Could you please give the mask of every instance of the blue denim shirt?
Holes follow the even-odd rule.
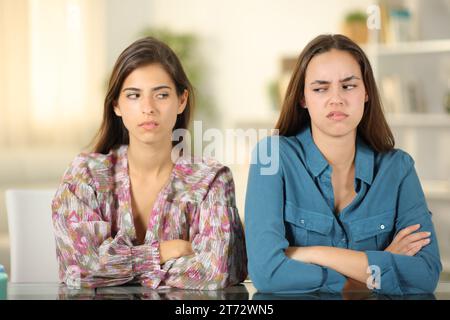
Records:
[[[283,251],[290,246],[330,246],[362,251],[366,253],[375,278],[380,282],[375,292],[394,295],[399,294],[428,293],[435,290],[442,269],[437,240],[432,220],[412,159],[406,152],[396,149],[386,153],[377,153],[358,137],[356,145],[355,166],[355,190],[357,194],[353,201],[338,214],[334,215],[334,200],[331,179],[332,169],[315,144],[309,126],[293,137],[274,136],[261,140],[255,149],[249,174],[245,208],[245,223],[249,274],[256,288],[262,292],[309,292],[318,290],[328,292],[341,292],[347,278],[333,269],[289,259]],[[399,231],[414,224],[421,224],[419,231],[431,231],[431,243],[423,248],[414,256],[399,255],[384,251]],[[261,169],[268,166],[259,159],[257,151],[262,148],[267,148],[268,154],[276,152],[272,145],[275,139],[279,140],[279,167],[275,174],[261,174]]]

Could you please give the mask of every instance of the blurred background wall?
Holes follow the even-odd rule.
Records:
[[[373,64],[389,120],[398,141],[397,146],[413,154],[436,223],[445,267],[450,270],[450,158],[449,154],[450,132],[450,87],[450,0],[377,1],[355,0],[337,1],[277,0],[215,1],[199,0],[0,0],[0,262],[9,268],[9,248],[7,220],[4,202],[4,190],[11,188],[56,188],[63,173],[74,156],[87,148],[100,123],[107,80],[115,60],[123,49],[139,37],[152,32],[167,32],[175,41],[185,34],[193,39],[189,57],[183,63],[192,65],[190,71],[201,103],[194,118],[204,120],[204,127],[215,127],[221,130],[241,128],[272,128],[277,119],[281,97],[295,59],[307,42],[320,33],[336,33],[345,32],[365,48]],[[227,163],[231,168],[235,179],[238,207],[243,219],[248,163]],[[380,7],[381,29],[367,32],[366,21],[367,9],[374,4]]]

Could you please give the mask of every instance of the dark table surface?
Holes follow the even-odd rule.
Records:
[[[349,300],[353,299],[376,300],[450,300],[450,282],[440,282],[434,294],[418,295],[392,296],[371,293],[357,292],[351,292],[343,294],[331,294],[318,292],[303,294],[266,294],[257,292],[253,285],[249,280],[242,284],[221,290],[209,291],[184,290],[171,288],[154,290],[137,285],[129,285],[91,289],[84,288],[80,289],[71,289],[62,284],[54,283],[9,283],[7,297],[10,300],[46,300],[91,299],[100,300],[109,299],[114,300],[121,299],[128,300],[132,299],[169,300],[264,300],[268,299],[273,300],[289,300],[293,299],[308,300]]]

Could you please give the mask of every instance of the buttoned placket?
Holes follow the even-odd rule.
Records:
[[[337,218],[341,226],[344,231],[343,236],[341,240],[341,242],[345,242],[346,248],[348,248],[351,244],[348,240],[348,232],[346,227],[346,223],[348,219],[348,212],[352,210],[355,206],[356,204],[360,203],[367,191],[367,187],[365,183],[359,179],[355,178],[355,190],[357,193],[355,197],[352,201],[347,207],[342,210]]]
[[[314,143],[311,133],[310,128],[306,128],[298,134],[297,137],[304,147],[306,151],[306,164],[312,176],[326,206],[329,210],[328,212],[335,220],[335,225],[334,234],[332,234],[334,246],[345,248],[351,248],[353,243],[352,239],[353,235],[348,226],[350,220],[354,220],[355,216],[353,213],[355,209],[365,197],[372,180],[373,160],[373,151],[365,144],[363,140],[357,137],[355,155],[355,189],[356,195],[352,202],[348,205],[337,215],[334,209],[334,192],[331,179],[332,173],[332,168],[328,163]],[[386,228],[386,226],[379,224],[378,229]],[[299,222],[303,224],[308,223],[304,221]]]
[[[326,201],[332,213],[334,212],[334,193],[331,178],[332,171],[331,166],[328,165],[324,171],[320,174],[318,178],[319,182],[319,186]]]
[[[355,190],[357,193],[354,199],[337,215],[334,212],[334,192],[331,179],[332,170],[331,166],[327,166],[327,167],[318,178],[320,187],[329,207],[335,218],[337,223],[341,227],[337,231],[335,235],[337,242],[335,245],[342,248],[349,248],[348,236],[348,232],[345,223],[348,211],[352,209],[357,202],[358,204],[362,197],[365,192],[365,184],[361,181],[355,177]],[[384,230],[385,226],[384,225],[380,225],[379,228]]]
[[[317,177],[318,185],[325,200],[328,206],[330,211],[329,211],[331,215],[335,218],[335,223],[338,227],[336,230],[336,234],[334,234],[333,245],[342,248],[347,248],[347,239],[346,232],[343,226],[340,222],[338,217],[334,214],[334,192],[331,179],[332,172],[332,168],[328,165],[324,171]]]

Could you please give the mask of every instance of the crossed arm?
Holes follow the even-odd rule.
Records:
[[[363,288],[366,284],[370,275],[367,255],[364,252],[340,248],[323,246],[312,246],[308,247],[288,247],[285,252],[288,257],[302,262],[314,264],[333,269],[338,272],[347,277],[348,280],[345,289],[351,290],[357,288]],[[409,256],[413,256],[425,246],[430,243],[430,232],[416,232],[420,227],[420,225],[412,225],[400,231],[389,246],[383,251]],[[356,280],[356,283],[351,280]]]
[[[367,290],[366,282],[372,274],[367,273],[368,265],[378,266],[380,284],[380,288],[374,287],[375,292],[394,295],[403,294],[429,293],[435,290],[442,268],[437,240],[429,209],[411,158],[400,154],[398,161],[405,168],[391,176],[385,175],[386,183],[398,183],[398,190],[390,194],[389,204],[385,203],[385,208],[395,208],[395,228],[400,231],[387,248],[376,248],[358,251],[327,247],[288,247],[293,244],[287,237],[286,221],[285,217],[286,205],[289,199],[298,199],[298,192],[310,186],[308,174],[295,168],[300,186],[285,181],[292,170],[289,165],[293,162],[288,153],[279,152],[282,159],[280,168],[275,175],[264,175],[260,172],[265,166],[258,161],[250,166],[249,177],[247,186],[245,218],[246,238],[250,275],[256,288],[262,292],[311,292],[319,290],[325,292],[340,292],[347,289],[347,283],[356,283]],[[421,223],[421,231],[430,231],[431,235],[421,233],[415,223]],[[428,237],[433,240],[428,243],[424,242]]]

